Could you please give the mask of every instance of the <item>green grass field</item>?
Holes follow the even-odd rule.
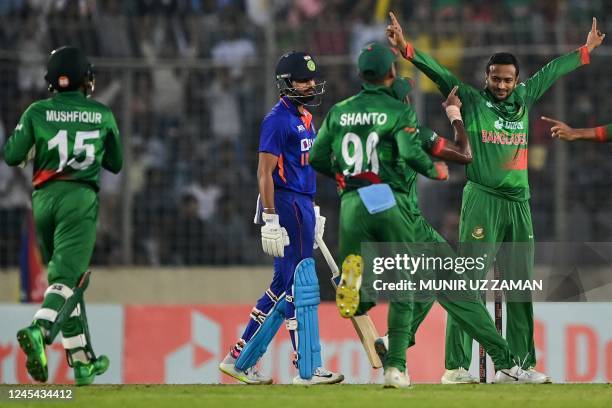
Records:
[[[150,407],[219,407],[226,408],[235,407],[248,408],[271,407],[313,407],[317,408],[334,407],[461,407],[477,408],[526,407],[609,407],[612,403],[612,384],[558,384],[554,385],[470,385],[464,386],[414,385],[410,389],[396,390],[383,389],[378,385],[351,385],[304,387],[285,385],[261,386],[227,385],[138,385],[96,386],[74,389],[74,398],[73,402],[33,402],[8,400],[8,390],[18,386],[0,385],[0,407],[38,407],[67,406],[92,408],[103,407],[121,408]]]

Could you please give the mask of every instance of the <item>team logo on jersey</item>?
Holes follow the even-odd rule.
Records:
[[[498,118],[498,120],[494,122],[494,125],[495,129],[499,130],[503,129],[504,125],[503,127],[504,122],[502,118]]]
[[[502,117],[498,117],[498,120],[494,122],[494,127],[498,130],[504,129],[504,128],[508,130],[522,130],[523,128],[523,123],[519,121],[520,122],[505,121]]]
[[[23,129],[23,125],[24,124],[20,123],[16,126],[15,130],[18,131],[22,130]]]
[[[299,133],[306,131],[305,126],[303,125],[298,125],[297,128],[298,132],[301,132]]]
[[[309,151],[311,148],[314,141],[314,139],[301,139],[301,143],[300,141],[301,146],[301,150],[302,152]]]
[[[479,239],[477,240],[483,239],[485,235],[484,232],[484,227],[480,226],[475,226],[471,234],[474,239]]]

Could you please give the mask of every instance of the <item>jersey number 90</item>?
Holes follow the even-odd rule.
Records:
[[[377,132],[371,132],[366,139],[365,151],[360,137],[354,133],[350,132],[345,134],[342,140],[342,156],[345,163],[348,168],[343,171],[344,175],[353,176],[365,172],[370,172],[378,174],[379,170],[379,161],[376,149],[379,139]],[[350,169],[352,166],[352,172]]]

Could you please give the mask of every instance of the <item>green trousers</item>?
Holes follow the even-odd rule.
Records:
[[[88,268],[95,244],[98,213],[98,200],[97,193],[90,187],[84,184],[75,182],[54,181],[33,192],[32,200],[34,219],[39,247],[44,262],[48,264],[48,281],[50,285],[60,283],[72,288],[76,286],[81,276]],[[78,317],[70,317],[62,327],[62,334],[66,337],[72,337],[83,333],[82,323]],[[43,301],[42,308],[48,308],[58,311],[64,303],[64,298],[56,294],[49,294]]]
[[[507,343],[496,331],[491,317],[477,295],[472,293],[470,298],[459,301],[452,300],[443,293],[419,293],[419,301],[390,301],[388,320],[389,352],[384,363],[385,367],[395,367],[405,372],[407,347],[414,343],[414,334],[425,317],[436,299],[461,326],[465,330],[484,344],[498,369],[513,367],[513,358]],[[349,192],[342,195],[340,219],[340,260],[342,261],[350,254],[362,254],[362,242],[395,243],[406,243],[405,250],[411,252],[410,243],[439,243],[434,246],[441,256],[453,256],[453,252],[443,239],[429,224],[420,213],[415,199],[410,194],[394,193],[397,202],[396,206],[380,213],[370,214],[363,204],[357,192]],[[357,313],[363,314],[376,303],[363,293],[372,288],[368,286],[374,272],[366,267],[360,297],[366,300],[361,303]]]
[[[519,202],[509,200],[486,191],[474,183],[468,182],[464,189],[460,225],[460,256],[481,256],[486,253],[487,267],[480,272],[473,271],[470,279],[485,279],[494,259],[501,271],[502,279],[518,280],[533,279],[534,247],[533,231],[529,201]],[[509,291],[505,293],[506,303],[506,337],[510,348],[524,367],[534,367],[536,363],[534,340],[533,308],[530,292]],[[462,329],[460,323],[449,314],[446,330],[446,342],[445,363],[446,369],[455,369],[460,367],[469,368],[472,355],[472,339],[476,338]]]

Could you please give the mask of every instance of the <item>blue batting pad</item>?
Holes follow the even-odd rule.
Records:
[[[374,214],[382,212],[395,206],[396,205],[396,201],[392,191],[389,185],[383,183],[381,184],[375,184],[357,189],[357,190],[364,205],[370,214]]]
[[[265,354],[268,346],[284,321],[285,315],[285,307],[286,301],[284,297],[275,304],[268,314],[264,321],[259,328],[248,342],[241,352],[235,364],[236,369],[243,371],[255,365],[260,358]]]
[[[313,258],[306,258],[297,265],[294,277],[294,285],[293,289],[297,327],[297,333],[296,337],[298,357],[297,363],[300,377],[304,379],[311,379],[315,369],[321,366],[321,349],[319,335],[318,312],[318,306],[320,302],[319,289],[318,281],[315,268],[315,263]]]

